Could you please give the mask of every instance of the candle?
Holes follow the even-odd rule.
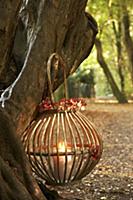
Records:
[[[72,161],[72,156],[70,155],[65,155],[65,152],[69,153],[71,149],[67,147],[67,149],[65,149],[65,145],[64,142],[59,142],[58,146],[58,150],[59,156],[58,153],[56,157],[55,155],[53,160],[54,162],[54,172],[55,176],[58,181],[63,183],[65,175],[64,173],[66,172],[66,181],[67,179],[68,173],[69,173]],[[67,168],[65,171],[65,167]]]

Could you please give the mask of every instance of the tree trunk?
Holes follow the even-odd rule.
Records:
[[[102,68],[107,79],[111,87],[112,91],[114,95],[120,104],[121,103],[126,103],[128,102],[126,98],[122,92],[121,94],[121,92],[117,86],[117,84],[116,84],[114,79],[109,69],[107,64],[104,59],[103,54],[102,45],[100,40],[98,39],[95,40],[95,44],[97,51],[97,58],[98,62]]]
[[[56,52],[63,59],[66,66],[66,70],[67,76],[76,70],[79,65],[89,54],[92,48],[97,31],[97,27],[94,19],[84,12],[87,0],[34,0],[24,1],[20,0],[6,1],[2,0],[0,3],[0,89],[4,90],[1,95],[0,102],[3,104],[0,113],[0,178],[1,182],[0,187],[0,199],[3,200],[20,199],[27,200],[46,199],[40,190],[35,180],[31,175],[30,168],[21,144],[19,140],[19,136],[25,129],[31,121],[36,116],[38,103],[48,95],[46,68],[48,59],[52,53]],[[53,81],[54,89],[55,89],[63,82],[60,70],[58,77]],[[55,195],[57,200],[58,196],[59,195]]]
[[[123,70],[124,66],[123,65],[122,48],[122,36],[121,23],[122,25],[120,18],[121,18],[120,16],[120,12],[118,12],[118,19],[117,23],[118,29],[117,31],[116,23],[112,20],[112,25],[116,41],[117,57],[117,64],[118,72],[120,80],[121,91],[124,95],[125,93],[125,82]]]
[[[10,199],[18,200],[16,199],[23,200],[33,200],[31,199],[45,200],[45,198],[41,192],[39,192],[39,188],[37,184],[33,178],[31,174],[29,166],[22,147],[20,142],[16,136],[14,127],[11,121],[11,116],[8,116],[3,109],[0,109],[0,182],[1,180],[0,189],[0,199],[3,200],[12,200]]]
[[[124,42],[126,49],[129,60],[129,67],[130,65],[129,70],[131,75],[132,85],[133,83],[133,42],[132,38],[130,34],[130,20],[127,8],[125,2],[122,2],[122,6],[123,20],[122,19],[123,24],[124,40]]]

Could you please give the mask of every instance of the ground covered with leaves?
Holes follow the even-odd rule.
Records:
[[[86,109],[83,113],[96,125],[98,129],[102,134],[103,138],[104,146],[102,157],[99,163],[91,173],[86,177],[79,182],[78,182],[73,185],[62,187],[58,187],[57,189],[60,195],[70,200],[133,200],[133,104],[126,105],[112,104],[95,104],[89,103]]]

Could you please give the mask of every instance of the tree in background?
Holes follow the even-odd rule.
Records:
[[[117,6],[117,10],[113,5],[113,9],[112,7],[112,3],[109,3],[108,7],[110,20],[112,24],[112,27],[114,35],[114,40],[116,47],[116,66],[118,70],[118,73],[120,81],[120,89],[123,94],[125,94],[125,82],[124,71],[124,67],[125,63],[124,62],[122,48],[123,48],[122,37],[122,12],[121,8],[119,4]]]
[[[88,10],[90,9],[95,16],[97,21],[99,25],[99,32],[96,43],[97,50],[101,46],[98,54],[101,53],[101,47],[102,49],[102,61],[104,58],[104,66],[100,64],[102,68],[107,79],[109,84],[112,89],[112,92],[119,102],[123,103],[127,102],[126,97],[131,96],[132,92],[132,87],[131,83],[132,75],[132,57],[133,59],[132,52],[132,39],[131,37],[132,25],[131,21],[133,20],[131,13],[132,13],[132,2],[127,0],[123,2],[119,0],[115,1],[114,0],[106,1],[102,0],[99,2],[89,1],[91,6]],[[97,85],[97,80],[99,80],[102,78],[98,78],[101,74],[100,70],[95,60],[96,56],[96,52],[94,48],[93,52],[93,56],[90,57],[88,61],[88,67],[93,65],[95,69],[96,83],[96,89],[101,87]],[[98,84],[103,84],[100,80]],[[105,64],[106,66],[106,74],[105,71]],[[105,86],[107,81],[104,81]],[[99,58],[99,55],[96,57]],[[84,63],[87,65],[87,62]]]
[[[128,58],[129,66],[129,70],[132,82],[132,86],[133,84],[133,38],[131,36],[131,31],[133,31],[133,28],[131,29],[132,24],[131,23],[130,11],[131,11],[128,6],[129,5],[130,7],[131,3],[130,1],[130,3],[125,1],[120,1],[121,10],[122,16],[122,20],[123,36],[124,42]],[[133,6],[131,6],[131,9],[133,9]]]
[[[108,81],[111,87],[112,91],[114,95],[117,99],[119,103],[126,103],[128,102],[125,96],[120,90],[117,85],[107,64],[103,56],[103,51],[101,41],[98,39],[95,40],[95,44],[97,51],[97,60],[100,65],[101,66]]]

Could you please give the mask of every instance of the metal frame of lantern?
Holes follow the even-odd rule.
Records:
[[[34,174],[40,179],[46,180],[47,184],[57,184],[62,185],[74,181],[78,180],[82,178],[90,172],[95,166],[98,162],[101,156],[102,152],[102,141],[100,136],[94,126],[81,112],[77,111],[78,107],[84,104],[83,99],[76,99],[62,100],[56,103],[47,99],[40,104],[40,109],[41,113],[37,120],[33,121],[31,124],[23,134],[22,137],[22,141],[32,167]],[[48,77],[50,86],[51,86],[50,71],[50,64],[49,62],[47,72],[48,70]],[[50,87],[50,91],[52,94],[52,90]]]

